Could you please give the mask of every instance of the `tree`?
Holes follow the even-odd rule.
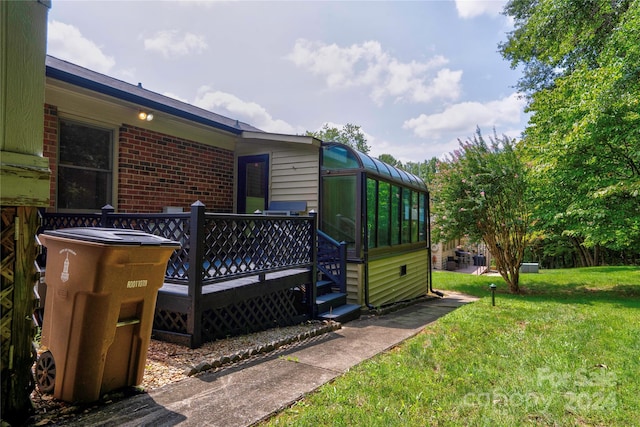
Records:
[[[421,178],[425,183],[429,184],[437,171],[438,159],[434,157],[428,160],[421,162],[412,162],[410,161],[403,164],[402,162],[396,159],[391,154],[381,154],[378,159],[388,164],[408,172]]]
[[[419,163],[412,162],[408,162],[402,166],[402,169],[414,174],[414,175],[419,176],[428,186],[436,174],[439,161],[435,156],[430,159]]]
[[[537,189],[536,216],[540,219],[535,226],[544,234],[559,234],[571,240],[578,250],[582,265],[596,265],[604,249],[637,253],[640,242],[640,139],[637,132],[640,122],[640,2],[593,0],[548,0],[544,1],[514,0],[504,10],[515,19],[515,29],[501,48],[503,54],[514,66],[524,65],[525,73],[518,86],[529,94],[530,125],[525,132],[524,147],[532,168],[532,181]]]
[[[449,158],[439,164],[439,171],[434,178],[432,187],[434,234],[435,241],[445,241],[467,236],[473,240],[483,240],[494,258],[497,269],[508,285],[511,292],[519,293],[519,268],[522,262],[527,241],[527,234],[530,216],[527,201],[526,169],[517,152],[514,141],[504,136],[500,139],[496,134],[487,145],[479,128],[473,139],[464,142],[460,141],[460,149],[451,154]]]
[[[325,123],[321,129],[321,130],[315,132],[307,131],[305,135],[314,137],[326,142],[339,142],[347,145],[357,150],[366,154],[370,151],[366,138],[360,126],[348,123],[341,128],[331,127]]]
[[[518,83],[519,89],[528,94],[553,87],[557,78],[570,75],[577,69],[583,66],[593,69],[599,67],[599,56],[605,47],[609,38],[632,5],[634,0],[509,0],[504,9],[504,13],[514,19],[514,30],[509,33],[507,42],[498,45],[502,55],[511,62],[512,67],[524,66],[523,76]]]
[[[396,159],[390,154],[382,154],[377,158],[380,160],[392,166],[403,169],[403,166],[402,162]]]

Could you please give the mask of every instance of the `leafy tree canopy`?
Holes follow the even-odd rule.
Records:
[[[640,245],[640,96],[640,1],[585,0],[512,0],[505,8],[506,13],[514,17],[516,26],[508,41],[501,46],[503,55],[515,65],[525,65],[525,73],[520,83],[521,88],[529,92],[530,125],[525,132],[524,145],[532,171],[532,181],[537,194],[536,213],[538,230],[570,237],[581,248],[631,249]],[[597,257],[583,253],[583,265],[598,263]]]
[[[390,154],[382,154],[377,158],[380,160],[390,165],[395,167],[402,168],[403,166],[402,162],[396,159]]]
[[[440,163],[438,173],[434,178],[432,188],[434,235],[434,241],[446,241],[467,236],[473,241],[484,240],[496,262],[497,269],[508,284],[511,291],[515,293],[519,292],[519,268],[524,256],[529,219],[529,208],[527,202],[526,170],[516,151],[515,142],[504,136],[500,139],[496,134],[487,144],[479,129],[473,139],[464,142],[460,141],[460,148],[453,153],[450,158]]]
[[[604,49],[612,33],[616,31],[634,0],[510,0],[505,7],[504,13],[514,18],[514,29],[508,36],[508,40],[498,46],[502,54],[513,66],[524,65],[524,74],[519,83],[520,89],[529,93],[552,87],[556,78],[572,74],[578,67],[596,68],[600,66],[599,56]]]
[[[366,154],[370,151],[370,147],[368,146],[366,137],[362,131],[360,126],[348,123],[341,128],[331,127],[326,122],[320,130],[315,132],[307,131],[306,136],[312,136],[326,142],[340,142]]]
[[[403,169],[421,178],[428,185],[431,183],[437,171],[439,161],[436,157],[432,157],[431,159],[420,162],[408,162],[402,166],[402,170]]]

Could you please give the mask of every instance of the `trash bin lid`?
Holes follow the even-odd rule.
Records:
[[[70,228],[44,231],[44,235],[77,240],[98,243],[109,245],[162,246],[181,246],[178,242],[138,230],[105,228],[99,228],[79,227],[77,228]]]

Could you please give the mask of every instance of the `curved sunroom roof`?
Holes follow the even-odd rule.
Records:
[[[331,171],[336,170],[363,170],[372,176],[382,178],[386,180],[398,182],[406,186],[415,188],[426,191],[427,187],[423,180],[417,176],[395,167],[341,143],[331,142],[327,143],[323,143],[323,153],[322,166],[323,170]]]

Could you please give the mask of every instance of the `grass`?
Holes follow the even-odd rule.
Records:
[[[504,426],[527,425],[588,426],[640,426],[640,321],[640,267],[605,267],[566,270],[543,270],[538,274],[521,275],[522,295],[510,295],[500,277],[475,276],[444,272],[434,272],[434,289],[459,291],[482,297],[479,301],[462,307],[442,318],[402,345],[361,364],[345,375],[326,385],[268,421],[265,425],[334,426]],[[489,283],[498,285],[495,307],[491,305]]]

